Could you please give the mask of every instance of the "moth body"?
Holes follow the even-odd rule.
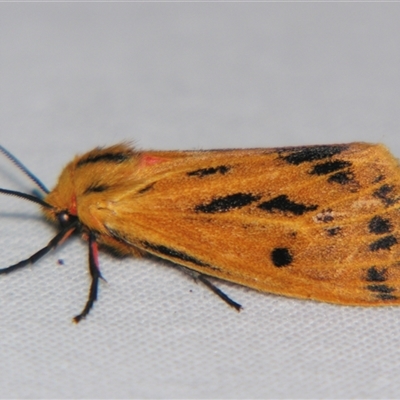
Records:
[[[350,143],[346,144],[282,148],[202,151],[139,151],[125,144],[94,150],[74,159],[62,172],[56,187],[45,196],[43,210],[48,218],[61,224],[65,232],[81,230],[88,238],[93,254],[93,272],[99,267],[95,254],[98,244],[126,255],[141,256],[149,253],[183,266],[197,273],[196,277],[212,276],[270,293],[346,305],[379,306],[400,304],[400,170],[398,162],[382,144]]]

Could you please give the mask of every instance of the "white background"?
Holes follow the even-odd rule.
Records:
[[[396,156],[400,156],[400,3],[1,3],[0,8],[0,143],[22,160],[51,188],[61,169],[76,153],[130,139],[141,148],[188,149],[231,147],[265,147],[358,141],[385,142]],[[245,308],[237,314],[204,287],[194,283],[178,271],[153,260],[117,259],[101,253],[102,270],[109,283],[101,285],[100,298],[89,318],[78,325],[71,324],[71,317],[80,311],[86,299],[88,284],[86,244],[75,238],[33,266],[0,278],[0,397],[41,398],[91,397],[192,398],[335,398],[400,397],[400,308],[351,308],[273,296],[223,282],[218,285]],[[1,267],[5,267],[35,252],[53,236],[56,229],[45,222],[36,206],[4,195],[0,199],[0,229]],[[3,157],[0,162],[0,186],[29,192],[34,186]]]

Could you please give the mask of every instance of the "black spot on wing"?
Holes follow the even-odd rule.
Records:
[[[377,240],[369,245],[370,250],[373,251],[384,250],[388,250],[393,246],[398,243],[396,237],[392,235],[389,235]]]
[[[368,284],[367,289],[373,292],[385,293],[385,294],[394,292],[396,289],[392,287],[390,287],[384,284],[377,284],[373,285],[369,285]]]
[[[279,211],[291,213],[295,215],[302,215],[306,212],[317,210],[318,206],[314,205],[307,206],[301,203],[297,203],[290,200],[287,195],[280,195],[268,201],[262,203],[257,206],[261,209],[270,212]]]
[[[77,167],[80,167],[84,165],[89,164],[101,162],[114,163],[121,163],[127,161],[131,158],[131,154],[126,152],[119,152],[115,153],[111,152],[110,153],[90,154],[86,157],[81,159],[77,164]]]
[[[385,268],[381,269],[377,269],[375,266],[371,267],[367,270],[366,281],[371,282],[383,282],[387,280],[387,269]]]
[[[352,164],[351,162],[342,160],[336,160],[334,161],[329,161],[324,163],[318,164],[316,164],[310,172],[310,174],[315,175],[326,175],[351,166]]]
[[[257,196],[250,193],[237,193],[221,197],[215,198],[209,203],[197,205],[195,208],[195,212],[212,213],[227,212],[233,209],[240,208],[244,207],[254,202],[259,200],[260,196]]]
[[[207,168],[200,169],[193,171],[187,173],[188,176],[195,176],[200,177],[200,178],[205,176],[217,174],[221,174],[223,175],[227,173],[231,168],[231,167],[223,165],[220,166]]]
[[[326,231],[329,237],[330,236],[335,236],[339,234],[341,230],[341,227],[334,227],[332,228],[327,228]]]
[[[354,179],[354,175],[349,171],[342,171],[334,174],[329,177],[328,180],[329,183],[337,183],[341,185],[344,185],[349,183]]]
[[[95,192],[98,193],[103,192],[109,189],[109,186],[102,184],[95,183],[95,184],[92,183],[84,192],[84,194],[87,194]]]
[[[369,222],[368,226],[370,233],[379,234],[389,233],[393,228],[391,224],[389,219],[385,219],[379,216],[374,216]]]
[[[394,295],[385,293],[378,293],[377,296],[380,300],[397,300],[398,297]]]
[[[348,145],[324,145],[320,146],[309,146],[296,148],[289,150],[289,154],[282,156],[282,157],[288,164],[298,165],[305,162],[310,162],[320,160],[331,157],[344,151],[348,148]],[[288,150],[283,149],[282,152],[287,152]]]
[[[141,194],[145,193],[151,190],[155,184],[154,182],[150,184],[139,190],[138,193]]]
[[[378,175],[373,181],[373,183],[378,183],[385,179],[386,177],[383,175]]]
[[[165,246],[152,243],[145,241],[140,242],[147,250],[156,254],[161,255],[167,256],[179,260],[189,262],[196,265],[209,268],[215,270],[219,270],[219,268],[211,266],[210,265],[199,260],[192,256],[177,250]]]
[[[282,268],[280,267],[285,267],[291,264],[293,260],[293,256],[289,250],[290,249],[284,248],[276,248],[272,250],[271,255],[271,259],[275,267]]]
[[[394,187],[392,185],[384,184],[373,193],[374,197],[378,198],[379,199],[387,206],[389,206],[395,204],[399,199],[400,198],[396,198],[392,195]]]
[[[384,284],[378,284],[374,285],[369,285],[365,288],[370,291],[377,295],[375,296],[381,300],[396,300],[397,298],[398,297],[392,294],[396,289],[392,287],[390,287]]]
[[[332,209],[325,209],[327,210],[323,210],[315,216],[316,221],[324,223],[332,222],[334,219],[334,213]]]

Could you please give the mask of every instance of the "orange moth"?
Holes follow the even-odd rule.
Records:
[[[42,249],[27,259],[0,271],[5,274],[33,263],[74,233],[81,233],[89,245],[89,266],[91,285],[87,302],[81,313],[75,317],[76,323],[87,315],[96,299],[99,277],[98,244],[124,255],[141,256],[151,254],[176,263],[195,279],[202,282],[236,310],[242,308],[207,279],[212,276],[266,292],[345,305],[378,306],[400,304],[400,170],[398,162],[382,144],[352,143],[346,144],[260,149],[193,151],[141,151],[124,144],[96,149],[77,157],[65,167],[55,188],[50,191],[12,155],[1,146],[0,151],[30,177],[45,194],[44,198],[0,188],[1,193],[17,196],[38,203],[48,219],[60,225],[59,233]]]

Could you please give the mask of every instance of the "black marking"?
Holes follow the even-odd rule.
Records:
[[[385,250],[389,250],[392,246],[398,243],[396,237],[392,235],[388,235],[370,244],[369,247],[371,251]]]
[[[153,251],[157,254],[161,254],[170,257],[191,263],[199,266],[206,267],[210,268],[214,270],[219,270],[219,268],[213,267],[208,264],[201,261],[192,256],[187,254],[165,246],[151,243],[146,241],[141,241],[142,245],[148,250]]]
[[[113,238],[121,243],[126,244],[124,245],[132,246],[134,245],[127,236],[121,233],[120,231],[110,228],[105,224],[105,226],[107,230]]]
[[[143,193],[147,192],[152,189],[155,184],[154,182],[146,186],[138,191],[139,194],[143,194]]]
[[[367,288],[369,291],[383,293],[387,294],[390,293],[394,292],[396,289],[392,287],[390,287],[384,284],[378,284],[374,285],[368,285]]]
[[[348,145],[323,145],[321,146],[312,146],[300,147],[296,149],[290,150],[290,154],[282,157],[285,161],[291,164],[298,165],[305,162],[310,162],[320,160],[331,157],[344,151],[348,148]],[[285,150],[283,148],[283,153]]]
[[[372,266],[374,267],[370,267],[367,271],[366,281],[371,282],[383,282],[387,280],[387,268],[385,268],[378,270],[376,267]]]
[[[391,224],[389,219],[385,219],[379,216],[374,216],[370,221],[368,225],[370,233],[378,234],[382,234],[391,232],[393,228],[392,224]]]
[[[262,203],[257,206],[261,209],[270,212],[274,212],[274,210],[286,212],[291,213],[295,215],[302,215],[306,212],[317,210],[318,206],[314,205],[307,206],[303,204],[294,202],[290,200],[287,195],[280,195],[268,201]]]
[[[385,179],[385,176],[384,175],[380,175],[378,176],[374,179],[373,183],[377,183]]]
[[[131,154],[126,152],[120,152],[116,153],[107,153],[92,155],[87,156],[87,157],[82,159],[77,163],[77,167],[80,167],[87,164],[92,163],[102,162],[115,163],[121,163],[127,161],[131,158]]]
[[[279,267],[278,268],[287,266],[291,264],[293,260],[293,257],[288,248],[276,248],[272,250],[271,255],[271,259],[274,265],[274,266]]]
[[[347,184],[353,180],[354,178],[354,174],[349,171],[341,171],[343,172],[338,172],[332,175],[328,178],[328,182],[331,183],[339,183],[337,184],[343,185]]]
[[[316,164],[310,172],[310,174],[321,175],[326,175],[351,166],[352,164],[351,162],[342,160],[337,160],[333,161],[329,161],[321,164]]]
[[[339,234],[342,228],[340,227],[332,227],[334,228],[330,228],[326,229],[326,233],[327,232],[329,236],[335,236]]]
[[[398,198],[396,199],[392,196],[389,195],[393,192],[394,187],[391,185],[385,184],[380,187],[380,188],[375,191],[374,190],[373,196],[382,200],[385,205],[388,206],[392,205],[398,201]]]
[[[390,294],[383,293],[379,293],[378,295],[377,293],[377,297],[382,300],[397,300],[398,297],[394,295]]]
[[[110,188],[109,187],[109,186],[96,183],[94,184],[92,183],[84,192],[84,194],[87,194],[95,192],[103,192]]]
[[[368,285],[366,288],[370,291],[377,294],[376,295],[377,297],[382,300],[396,300],[397,296],[390,294],[396,290],[396,289],[392,287],[390,287],[384,284],[379,285],[379,284],[376,285]]]
[[[260,196],[256,196],[250,193],[236,193],[229,195],[213,199],[210,203],[197,205],[194,210],[197,212],[210,213],[227,212],[232,209],[241,208],[246,206],[260,199]]]
[[[201,178],[202,177],[219,173],[223,175],[227,173],[231,168],[231,167],[223,165],[220,166],[207,168],[200,169],[190,172],[187,173],[188,176],[197,176]]]
[[[325,209],[327,210],[323,210],[315,216],[315,218],[318,222],[329,223],[327,222],[332,222],[334,219],[334,214],[332,209]]]

